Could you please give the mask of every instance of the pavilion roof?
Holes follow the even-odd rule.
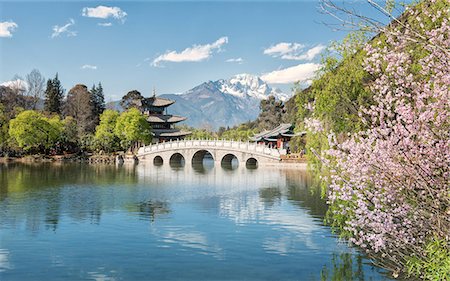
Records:
[[[276,140],[277,137],[280,136],[292,137],[296,135],[293,131],[294,127],[292,124],[288,123],[283,123],[271,130],[266,130],[258,134],[256,134],[250,139],[254,141],[259,141],[263,140],[272,141]]]
[[[188,118],[176,115],[169,115],[157,114],[153,114],[147,117],[147,121],[151,123],[175,123],[186,120]]]
[[[149,107],[151,106],[156,107],[166,107],[176,102],[173,100],[168,99],[154,96],[153,97],[145,98],[144,104]]]

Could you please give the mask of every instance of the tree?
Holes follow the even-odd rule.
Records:
[[[65,116],[70,116],[74,118],[77,124],[77,135],[79,141],[85,136],[94,132],[95,128],[95,121],[94,106],[92,102],[91,95],[86,86],[81,84],[76,84],[68,93],[66,103],[64,109]]]
[[[267,130],[272,129],[276,127],[282,123],[283,117],[284,112],[285,114],[284,106],[283,102],[279,100],[276,100],[274,96],[270,96],[265,100],[261,100],[260,105],[260,113],[256,121],[260,130]]]
[[[115,130],[116,125],[119,114],[116,110],[105,110],[100,116],[100,124],[96,128],[94,140],[96,147],[103,150],[107,152],[111,152],[116,150],[120,144],[120,138],[116,135]]]
[[[397,276],[402,273],[429,280],[447,280],[450,267],[450,245],[449,241],[450,215],[449,179],[450,175],[450,145],[449,141],[450,119],[449,101],[450,97],[450,47],[448,11],[450,4],[446,1],[434,1],[432,6],[426,0],[407,13],[409,17],[404,28],[397,28],[385,34],[386,40],[379,44],[366,44],[365,70],[374,78],[370,88],[375,103],[371,106],[362,108],[359,113],[368,129],[350,135],[343,140],[330,135],[330,148],[325,162],[330,170],[329,183],[330,221],[334,227],[340,230],[341,235],[362,248],[381,265],[390,270]],[[412,29],[417,34],[406,33]]]
[[[47,82],[47,86],[45,92],[44,110],[51,113],[55,113],[59,115],[61,115],[62,111],[62,107],[64,94],[64,89],[63,89],[57,74],[56,74],[54,79],[53,80],[49,79]]]
[[[100,82],[99,82],[97,87],[94,83],[90,91],[94,110],[94,115],[96,116],[97,120],[96,124],[98,124],[99,120],[99,116],[102,114],[106,107],[104,97],[103,88]]]
[[[18,95],[17,92],[8,87],[0,86],[0,101],[3,105],[3,111],[5,115],[5,117],[8,121],[14,117],[20,109],[20,108],[24,109],[25,102],[24,98],[22,95]]]
[[[131,108],[124,112],[117,118],[117,122],[115,128],[115,133],[120,139],[122,148],[127,149],[131,147],[135,147],[139,143],[149,144],[152,139],[151,128],[145,117],[137,108]]]
[[[30,73],[26,75],[26,82],[28,87],[26,93],[30,100],[30,108],[28,109],[36,109],[36,107],[39,101],[42,97],[44,93],[45,79],[42,75],[37,69],[33,69]]]
[[[15,118],[10,121],[9,131],[9,135],[15,140],[19,147],[20,147],[27,151],[34,150],[41,151],[49,148],[57,142],[61,133],[63,127],[58,117],[54,117],[50,120],[41,113],[32,110],[28,110],[22,112]]]
[[[0,154],[4,151],[7,145],[7,141],[9,137],[8,128],[9,124],[9,120],[5,112],[5,107],[0,102]]]
[[[141,111],[142,111],[142,103],[144,98],[139,91],[135,90],[131,90],[133,91],[129,91],[126,95],[122,97],[120,104],[124,110],[127,110],[134,107]]]

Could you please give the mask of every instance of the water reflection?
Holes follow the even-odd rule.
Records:
[[[0,280],[27,280],[31,276],[45,280],[56,280],[61,272],[65,272],[65,279],[108,280],[162,279],[207,280],[235,279],[309,280],[343,280],[347,277],[380,279],[381,275],[363,263],[354,266],[358,256],[349,248],[339,242],[322,223],[327,206],[318,192],[310,190],[312,178],[305,171],[258,167],[252,170],[242,165],[229,169],[215,166],[211,160],[204,156],[201,163],[156,166],[152,163],[120,166],[94,166],[79,164],[28,164],[0,165],[0,265]],[[350,267],[348,257],[352,260]]]
[[[9,261],[9,256],[10,254],[8,250],[0,248],[0,272],[2,272],[4,271],[12,268]]]

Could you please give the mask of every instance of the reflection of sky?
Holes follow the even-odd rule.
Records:
[[[211,243],[208,239],[207,234],[195,230],[191,230],[186,228],[172,228],[168,229],[164,229],[157,234],[161,237],[161,242],[168,244],[176,243],[180,246],[184,247],[189,248],[198,253],[206,255],[210,255],[218,259],[221,259],[223,250],[217,245]]]
[[[153,280],[168,279],[199,280],[198,276],[203,276],[202,280],[239,279],[301,280],[313,275],[318,277],[323,264],[330,265],[331,255],[334,251],[350,251],[344,246],[338,245],[327,228],[309,215],[308,210],[292,203],[305,199],[296,197],[299,193],[290,193],[293,184],[306,188],[302,171],[289,172],[273,168],[248,171],[245,167],[230,172],[217,167],[207,170],[204,174],[194,173],[191,167],[174,170],[164,165],[158,168],[139,164],[117,168],[116,172],[128,174],[133,180],[102,185],[86,183],[82,185],[69,182],[57,187],[37,187],[28,192],[8,193],[0,214],[0,241],[7,250],[0,250],[0,278],[18,276],[7,280],[26,281],[28,275],[40,280],[58,279],[62,271],[66,280],[76,279],[109,281],[114,280]]]
[[[0,272],[2,272],[4,271],[12,268],[10,264],[9,257],[10,254],[8,250],[0,248]]]

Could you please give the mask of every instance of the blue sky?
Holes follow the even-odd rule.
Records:
[[[320,53],[331,41],[341,39],[346,33],[342,31],[337,32],[324,25],[323,21],[332,23],[333,18],[319,13],[317,1],[160,1],[0,1],[0,83],[10,80],[16,74],[24,76],[34,68],[39,69],[46,78],[52,78],[58,71],[60,79],[67,90],[79,82],[90,87],[93,83],[102,82],[107,100],[118,99],[130,90],[137,89],[145,96],[150,95],[154,86],[159,94],[183,92],[206,81],[229,78],[235,74],[248,73],[262,76],[268,83],[288,92],[295,80],[308,80],[320,61]],[[354,2],[354,7],[365,10],[361,2]]]

